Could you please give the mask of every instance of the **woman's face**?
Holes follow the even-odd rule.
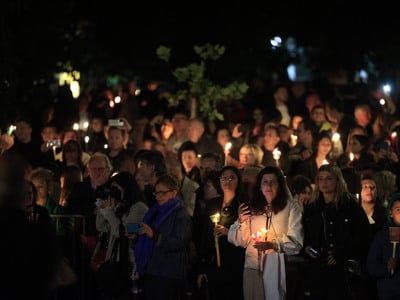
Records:
[[[318,173],[317,179],[318,187],[321,193],[334,193],[336,189],[337,183],[337,179],[335,175],[330,173],[326,171],[322,171]]]
[[[176,196],[177,192],[173,190],[168,186],[163,183],[160,183],[155,186],[154,193],[155,196],[158,204],[161,205],[162,205],[168,202],[168,201]]]
[[[239,162],[241,166],[255,165],[256,161],[256,158],[251,149],[250,149],[246,147],[242,147],[240,150],[239,157]]]
[[[296,199],[302,203],[309,203],[309,202],[311,199],[312,192],[312,188],[308,186],[308,187],[305,188],[304,191],[300,192],[297,196],[296,194]]]
[[[169,139],[172,134],[174,129],[172,121],[168,119],[164,119],[164,120],[161,126],[161,133],[163,138],[165,139]]]
[[[37,179],[33,179],[32,182],[36,188],[37,192],[37,195],[39,199],[46,199],[47,197],[48,192],[48,188],[45,180],[39,179],[39,178]]]
[[[327,137],[325,137],[321,139],[318,144],[318,153],[322,155],[328,155],[332,148],[332,144],[331,140]]]
[[[361,181],[361,200],[364,202],[374,202],[376,198],[377,194],[375,181],[370,179],[366,179]]]
[[[220,186],[222,190],[224,193],[228,191],[236,192],[236,190],[238,186],[238,178],[235,173],[231,170],[226,170],[222,172],[220,178]]]
[[[265,174],[262,176],[261,183],[261,191],[265,198],[268,203],[271,203],[276,197],[278,193],[279,189],[279,183],[277,177],[273,174]]]
[[[355,153],[360,153],[363,148],[363,147],[359,141],[356,138],[352,137],[351,137],[348,144],[350,152]]]
[[[224,149],[226,145],[230,140],[230,134],[228,130],[226,129],[222,129],[218,131],[217,136],[217,141]]]
[[[181,158],[182,164],[186,172],[190,172],[192,169],[192,168],[196,166],[197,162],[197,157],[195,152],[191,150],[189,151],[183,151],[182,154]]]
[[[397,225],[400,225],[400,201],[398,200],[396,200],[392,205],[390,212],[390,217],[393,218],[393,222]]]
[[[73,147],[69,148],[64,150],[63,149],[65,158],[67,165],[68,163],[72,163],[74,164],[79,163],[79,154],[78,149],[72,148]]]

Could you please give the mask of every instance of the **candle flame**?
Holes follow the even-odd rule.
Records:
[[[268,230],[266,228],[262,228],[261,230],[256,232],[254,235],[254,232],[251,236],[252,239],[256,242],[265,241],[267,236]]]
[[[332,137],[332,142],[335,142],[335,144],[338,140],[339,142],[340,137],[341,137],[339,133],[334,133]]]
[[[212,215],[210,215],[210,218],[213,223],[217,224],[220,220],[220,214],[218,213]]]
[[[278,148],[275,148],[272,153],[273,155],[274,160],[279,160],[281,156],[281,150],[280,152]]]
[[[349,154],[349,158],[351,162],[352,161],[354,160],[354,155],[351,151]]]
[[[231,149],[232,145],[231,141],[230,143],[229,141],[225,146],[225,151],[227,151]]]

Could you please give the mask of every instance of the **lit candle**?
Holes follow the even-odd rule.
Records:
[[[327,165],[330,163],[325,159],[324,159],[321,164],[322,165]]]
[[[88,150],[88,143],[90,139],[90,137],[89,136],[85,136],[84,138],[85,146],[85,152],[89,151]]]
[[[291,134],[291,143],[292,147],[296,146],[298,138],[297,135]]]
[[[261,231],[257,231],[256,234],[252,234],[251,238],[255,241],[253,242],[265,242],[267,238],[267,234],[268,230],[266,228],[262,228]],[[258,253],[258,269],[261,275],[262,272],[262,268],[261,266],[262,260],[262,255],[264,251],[257,249]]]
[[[349,157],[351,163],[354,159],[354,155],[351,151],[349,154]]]
[[[221,265],[220,254],[219,243],[219,239],[217,235],[215,235],[214,238],[216,252],[217,266],[220,267]],[[211,215],[210,216],[211,221],[215,224],[215,226],[216,228],[220,220],[220,214],[218,213]]]
[[[277,148],[275,148],[272,153],[273,154],[273,158],[276,162],[277,167],[280,168],[279,161],[279,160],[281,156],[281,151]]]
[[[230,152],[231,146],[232,148],[232,144],[233,143],[229,142],[225,145],[224,151],[225,155],[225,166],[226,166],[228,162],[227,159]]]

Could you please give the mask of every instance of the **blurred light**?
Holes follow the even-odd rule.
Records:
[[[114,108],[115,104],[113,100],[110,100],[109,102],[109,106],[110,108]]]
[[[121,97],[120,96],[116,96],[114,99],[114,102],[117,104],[121,102]]]
[[[72,128],[74,129],[72,130],[79,130],[79,124],[78,123],[74,123]]]
[[[89,136],[85,136],[84,138],[84,142],[87,143],[89,142],[90,138]]]
[[[272,47],[273,48],[277,48],[282,46],[282,38],[278,36],[273,37],[271,40],[270,38],[270,43]]]
[[[136,96],[140,95],[141,91],[141,89],[136,89],[134,93]]]
[[[104,146],[104,149],[108,149],[108,144],[104,144],[103,148]]]
[[[89,123],[90,122],[86,121],[84,123],[83,121],[83,126],[85,130],[89,127]]]
[[[384,98],[381,98],[379,101],[380,105],[383,105],[381,106],[385,105],[386,102]]]
[[[359,73],[360,78],[365,82],[368,80],[368,75],[367,71],[363,70],[360,70]]]
[[[391,86],[388,84],[384,84],[382,90],[383,88],[383,92],[386,94],[390,94],[391,90]]]
[[[72,81],[70,85],[70,89],[72,93],[73,98],[76,99],[79,97],[80,93],[80,86],[78,81]]]
[[[292,81],[296,81],[297,76],[296,67],[294,64],[290,64],[287,68],[287,70],[288,78]]]

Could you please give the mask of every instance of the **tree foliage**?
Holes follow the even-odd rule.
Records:
[[[212,66],[225,52],[225,47],[218,45],[212,45],[208,43],[202,46],[195,46],[194,51],[200,58],[200,63],[191,63],[186,66],[177,68],[172,70],[172,74],[181,87],[173,94],[168,97],[168,102],[169,106],[178,106],[181,102],[194,101],[195,105],[192,105],[192,109],[197,110],[191,112],[192,116],[198,115],[202,117],[211,120],[223,120],[224,116],[218,109],[221,103],[229,101],[241,99],[248,89],[248,85],[243,82],[234,81],[226,86],[222,86],[215,83],[210,79],[208,71]],[[165,61],[169,66],[171,54],[171,49],[165,46],[160,46],[157,50],[157,54],[158,58]]]

